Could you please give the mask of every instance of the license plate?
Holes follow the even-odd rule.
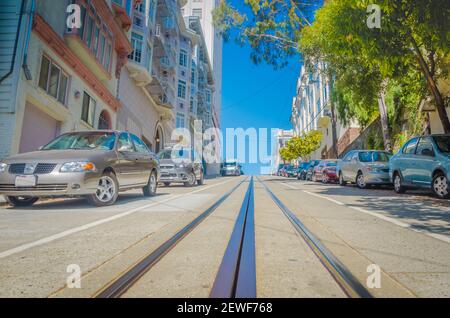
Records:
[[[15,177],[15,186],[18,187],[32,187],[36,186],[37,181],[36,176],[32,175],[20,175]]]

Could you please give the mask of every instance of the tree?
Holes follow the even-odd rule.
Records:
[[[298,158],[290,151],[289,147],[284,147],[280,149],[280,155],[284,162],[288,161],[289,162]]]
[[[448,18],[450,2],[446,0],[410,0],[406,1],[378,0],[329,0],[317,13],[315,22],[309,27],[305,17],[305,3],[314,1],[283,0],[245,0],[245,4],[250,7],[249,14],[239,13],[223,1],[215,15],[215,21],[227,21],[222,29],[225,34],[230,34],[230,29],[237,28],[239,41],[248,41],[253,49],[252,59],[256,62],[265,61],[277,67],[284,66],[286,58],[299,51],[303,52],[306,59],[310,55],[322,58],[337,75],[336,84],[340,89],[339,95],[347,102],[337,107],[342,110],[346,105],[354,108],[344,110],[350,113],[355,112],[369,120],[375,112],[383,115],[389,107],[386,103],[386,96],[391,81],[400,81],[403,76],[412,72],[419,72],[422,76],[420,83],[426,90],[427,96],[433,99],[445,132],[450,134],[450,124],[445,108],[448,102],[444,97],[438,85],[439,80],[447,78],[448,74],[449,37]],[[381,28],[369,28],[366,23],[368,17],[367,9],[370,4],[379,4],[382,13]],[[385,138],[389,140],[388,129],[384,129]],[[235,18],[226,13],[233,12]]]
[[[306,159],[315,151],[319,148],[323,137],[322,133],[318,131],[313,130],[304,134],[301,136],[296,136],[292,138],[287,142],[285,147],[280,150],[280,154],[283,159],[289,161],[295,160],[301,158]]]

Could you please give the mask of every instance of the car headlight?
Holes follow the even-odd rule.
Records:
[[[82,162],[70,162],[63,164],[60,170],[60,172],[81,172],[96,171],[96,167],[95,167],[94,163],[81,161]]]
[[[0,172],[5,172],[6,170],[8,165],[5,163],[0,163]]]

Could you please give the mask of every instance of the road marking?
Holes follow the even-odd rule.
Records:
[[[150,203],[107,218],[98,220],[90,223],[67,230],[29,243],[24,244],[8,250],[0,252],[0,259],[22,252],[31,248],[46,244],[59,239],[97,226],[128,216],[135,213],[147,208],[162,204],[175,199],[197,193],[207,190],[211,188],[231,182],[233,179],[218,183],[196,190],[187,193],[175,195],[169,197],[163,200]]]
[[[403,222],[396,219],[374,212],[358,207],[352,206],[341,202],[331,198],[304,190],[298,188],[286,183],[280,183],[292,189],[300,190],[305,193],[309,195],[313,196],[330,201],[341,206],[345,206],[346,207],[357,211],[363,213],[373,216],[385,221],[410,230],[427,235],[428,236],[450,244],[450,237],[440,234],[432,233],[424,230],[413,228],[412,225]]]

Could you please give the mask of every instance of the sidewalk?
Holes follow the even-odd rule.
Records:
[[[3,205],[7,204],[6,203],[6,202],[5,198],[1,195],[0,196],[0,206]]]

